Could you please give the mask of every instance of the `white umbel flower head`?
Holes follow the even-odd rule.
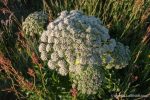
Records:
[[[48,64],[49,69],[54,70],[55,68],[55,62],[54,62],[50,60],[49,59]]]
[[[41,39],[40,37],[41,42],[47,42],[48,40],[47,31],[44,31],[42,35],[41,34]]]
[[[22,25],[23,31],[26,35],[33,36],[42,34],[43,30],[44,30],[44,26],[47,24],[48,20],[48,15],[45,13],[41,11],[39,12],[35,12],[29,15],[28,16],[25,20]]]
[[[61,69],[61,66],[63,68],[67,66],[65,60],[62,60],[58,61],[58,65]]]
[[[66,76],[69,72],[69,76],[73,79],[73,83],[77,85],[78,90],[82,92],[84,94],[96,94],[100,87],[101,87],[101,83],[103,80],[103,72],[101,67],[110,68],[114,67],[115,68],[119,69],[124,67],[128,64],[129,60],[129,49],[122,44],[121,44],[115,41],[117,40],[111,38],[108,32],[110,32],[108,30],[102,23],[99,19],[93,16],[87,16],[82,13],[82,12],[75,10],[69,12],[68,11],[64,11],[60,13],[58,18],[57,18],[47,26],[46,35],[44,31],[42,35],[41,36],[41,43],[38,47],[41,48],[41,44],[43,45],[43,41],[47,46],[43,48],[46,50],[40,49],[39,50],[42,56],[42,52],[47,52],[48,56],[49,56],[47,60],[51,60],[54,63],[56,71],[61,75]],[[118,61],[118,57],[124,57]],[[48,39],[45,38],[47,37]]]
[[[42,52],[41,55],[41,59],[44,61],[48,60],[47,59],[47,52]]]
[[[68,69],[64,67],[60,67],[58,70],[58,73],[63,76],[66,76],[68,73]]]
[[[53,52],[51,55],[51,60],[56,62],[57,60],[58,62],[59,57],[57,52]]]
[[[52,51],[52,45],[51,44],[47,44],[46,48],[46,52],[48,52]]]
[[[39,46],[39,52],[44,52],[46,48],[46,45],[43,43],[42,42]]]

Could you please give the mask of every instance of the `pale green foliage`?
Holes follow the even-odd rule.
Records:
[[[45,24],[48,22],[48,15],[45,13],[41,11],[39,12],[35,12],[29,15],[28,16],[25,20],[22,25],[23,31],[26,35],[33,36],[36,34],[40,35],[43,31],[44,29]]]
[[[48,67],[52,70],[53,70],[57,71],[60,75],[65,76],[69,73],[70,76],[73,80],[73,84],[75,84],[75,87],[84,94],[96,94],[101,86],[101,84],[103,80],[102,76],[103,74],[102,67],[110,68],[114,67],[118,69],[118,68],[122,68],[126,66],[128,63],[129,59],[127,58],[120,58],[123,56],[129,55],[127,50],[126,49],[123,44],[119,43],[116,44],[116,43],[115,39],[111,39],[109,35],[108,30],[107,28],[103,26],[102,22],[97,18],[93,16],[87,16],[85,15],[81,12],[74,10],[73,10],[69,12],[65,11],[61,12],[59,17],[49,24],[46,31],[44,31],[40,38],[41,42],[39,46],[39,50],[41,53],[41,59],[45,61],[46,60],[48,60]],[[88,80],[86,81],[86,83],[84,79]],[[115,52],[119,52],[118,54]]]

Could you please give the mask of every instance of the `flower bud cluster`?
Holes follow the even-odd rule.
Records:
[[[45,24],[48,22],[48,15],[45,13],[41,11],[39,12],[35,12],[29,15],[25,20],[22,25],[23,31],[26,35],[33,36],[36,34],[40,35],[40,33],[41,35],[44,29]]]
[[[101,69],[96,67],[90,66],[87,67],[78,74],[74,74],[71,76],[73,80],[72,88],[73,86],[73,88],[77,87],[77,91],[78,90],[83,94],[88,94],[88,95],[92,94],[96,94],[99,90],[101,87],[102,82],[103,80],[103,76],[101,71],[102,71]]]

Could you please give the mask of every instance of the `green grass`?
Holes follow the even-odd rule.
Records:
[[[131,94],[136,95],[143,95],[150,96],[150,51],[149,38],[150,30],[148,31],[147,29],[150,24],[150,10],[149,6],[150,4],[150,0],[63,0],[20,0],[8,0],[8,5],[1,1],[0,2],[0,21],[1,19],[0,28],[0,50],[1,54],[0,65],[5,66],[4,68],[9,68],[4,70],[1,66],[0,69],[0,99],[3,100],[8,99],[9,95],[15,98],[19,99],[50,100],[57,99],[61,96],[65,100],[70,99],[74,100],[75,99],[83,100],[90,99],[96,99],[100,98],[107,99],[113,99],[116,97],[112,97],[116,94],[129,95]],[[68,76],[64,77],[60,76],[55,72],[48,70],[47,66],[44,62],[40,61],[36,63],[33,62],[33,52],[38,56],[37,45],[34,45],[31,41],[24,37],[21,27],[22,22],[26,17],[29,14],[35,11],[43,10],[49,14],[51,20],[55,19],[58,13],[64,10],[71,10],[76,9],[81,10],[88,15],[99,17],[103,22],[106,27],[109,28],[111,37],[121,41],[130,47],[132,58],[129,65],[125,68],[120,70],[110,70],[105,72],[106,76],[106,82],[103,87],[103,91],[100,91],[101,95],[88,96],[79,94],[76,98],[73,98],[70,93],[71,84]],[[33,69],[35,77],[27,73],[29,68]],[[11,60],[11,64],[5,65],[3,63]],[[142,97],[137,97],[138,99],[142,99]],[[125,98],[128,99],[133,99],[131,98]],[[6,12],[4,15],[4,10]],[[6,59],[1,59],[5,57]]]

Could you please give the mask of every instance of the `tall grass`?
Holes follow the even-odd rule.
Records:
[[[138,94],[145,95],[146,97],[150,96],[150,60],[150,49],[149,45],[150,31],[150,0],[40,0],[36,1],[24,0],[20,1],[16,0],[9,1],[5,0],[0,0],[0,16],[1,20],[0,27],[0,81],[0,89],[7,92],[0,92],[0,93],[4,93],[0,97],[8,92],[12,92],[19,99],[42,99],[40,100],[49,99],[56,99],[60,98],[69,99],[88,99],[95,98],[93,99],[104,98],[102,99],[114,98],[118,99],[123,98],[118,94],[123,94],[127,95],[132,94]],[[121,70],[110,70],[106,72],[106,77],[107,81],[102,91],[102,96],[98,95],[93,97],[87,97],[79,94],[77,98],[73,98],[70,92],[71,87],[68,76],[66,77],[62,77],[52,71],[48,70],[47,65],[39,59],[38,55],[37,46],[33,44],[30,40],[26,39],[22,30],[22,22],[28,14],[38,10],[42,10],[48,13],[50,21],[56,18],[58,13],[64,10],[71,10],[74,9],[81,10],[88,15],[95,16],[101,19],[107,28],[109,28],[111,36],[123,42],[124,44],[129,45],[130,49],[132,52],[132,58],[130,64],[125,68]],[[144,97],[140,97],[137,99],[141,99]]]

